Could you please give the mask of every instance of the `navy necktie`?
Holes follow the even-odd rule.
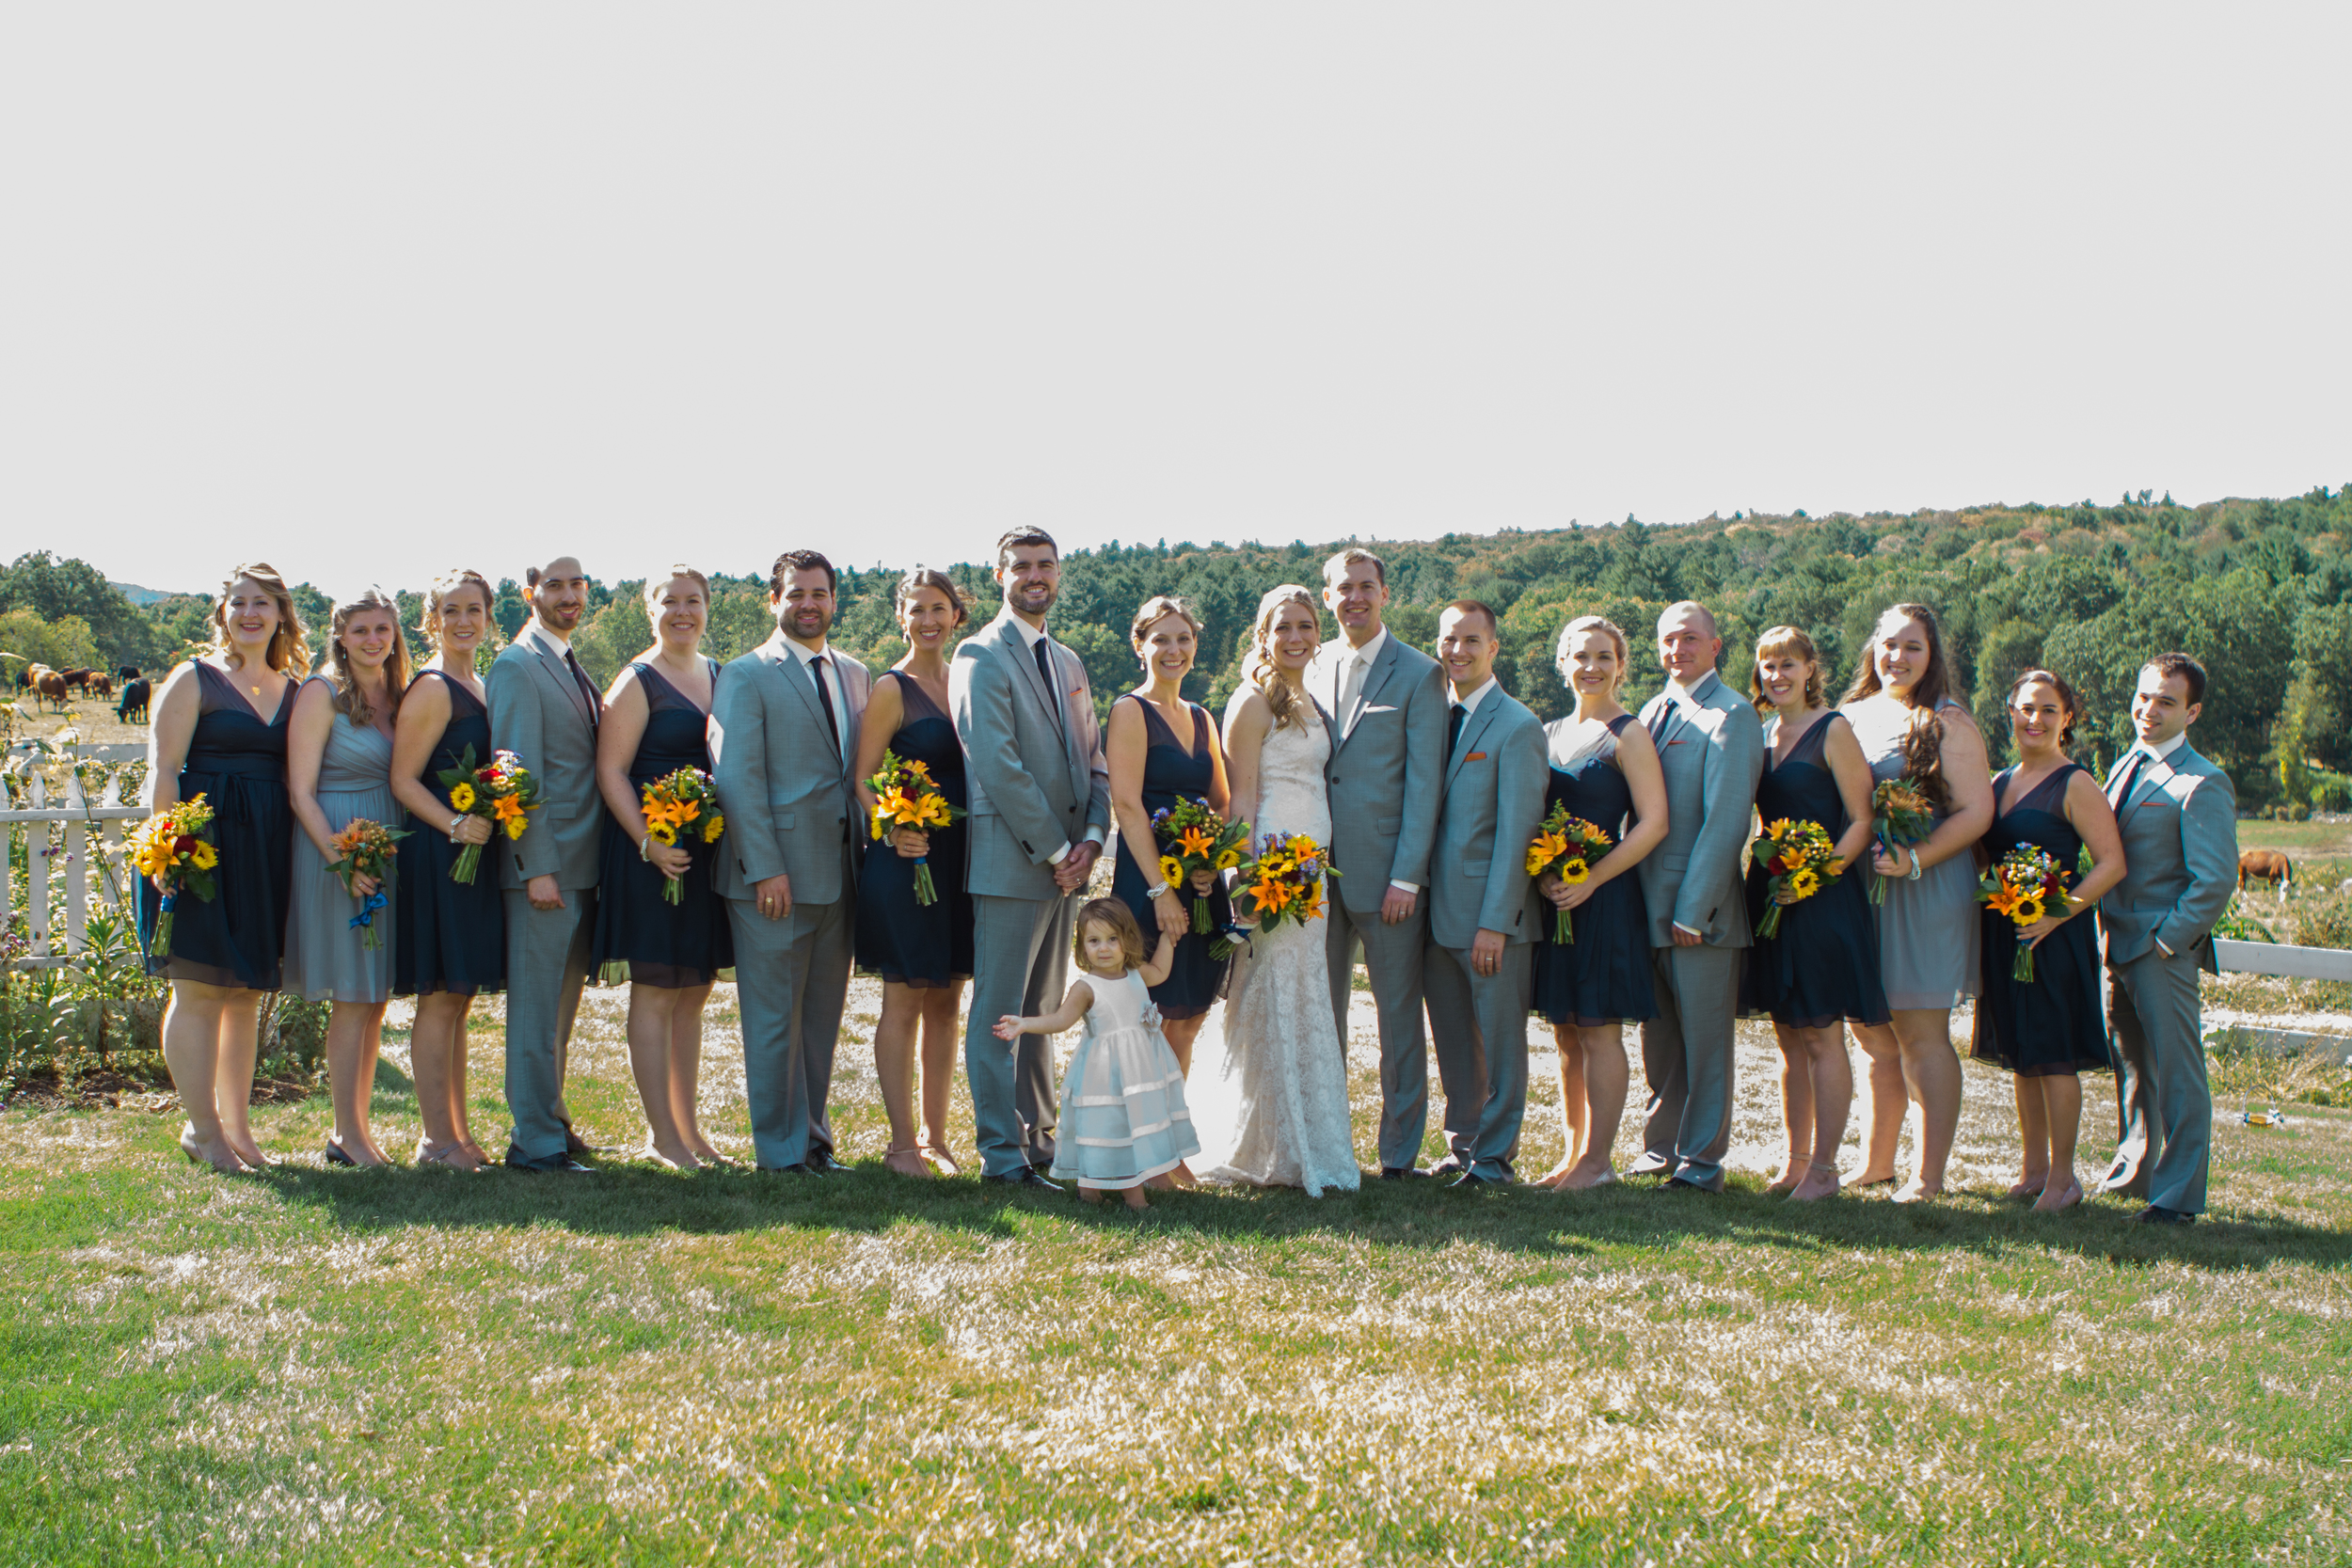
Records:
[[[818,656],[810,661],[811,672],[816,681],[818,697],[827,720],[829,737],[837,755],[842,752],[838,718],[826,672],[828,660],[824,656]]]
[[[2113,799],[2114,809],[2120,811],[2129,802],[2132,793],[2136,788],[2149,756],[2146,752],[2135,749],[2119,791]]]
[[[1664,743],[1665,731],[1674,712],[1674,706],[1671,697],[1661,700],[1647,727],[1654,742],[1661,748]]]
[[[1048,648],[1049,638],[1041,635],[1032,646],[1039,673],[1047,693],[1049,704],[1057,719],[1060,719],[1060,706],[1056,679]]]
[[[1457,747],[1469,710],[1467,706],[1457,702],[1452,706],[1449,721],[1447,755],[1450,764]]]
[[[572,651],[567,646],[564,660],[583,695],[593,730],[600,719],[601,713],[600,696],[587,677]]]

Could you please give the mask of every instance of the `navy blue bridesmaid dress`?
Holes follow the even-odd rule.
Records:
[[[701,820],[686,825],[679,841],[692,856],[675,905],[664,898],[665,877],[641,856],[618,820],[608,812],[600,854],[603,872],[592,947],[592,966],[626,965],[628,980],[659,988],[680,989],[707,985],[733,963],[732,934],[724,906],[713,888],[711,870],[719,846],[703,844]],[[628,770],[629,784],[638,790],[686,767],[710,773],[707,712],[644,662],[631,664],[647,704],[647,721]],[[714,684],[719,666],[706,658]]]
[[[1622,1021],[1645,1021],[1657,1015],[1651,974],[1646,907],[1638,876],[1630,869],[1612,879],[1571,912],[1572,943],[1554,943],[1553,906],[1538,895],[1539,934],[1534,956],[1534,1008],[1556,1026],[1596,1026]],[[1563,756],[1563,748],[1574,743],[1577,721],[1573,717],[1546,726],[1552,754],[1545,814],[1564,803],[1570,815],[1594,823],[1621,844],[1633,816],[1630,789],[1615,763],[1618,737],[1636,719],[1629,712],[1608,722],[1606,737],[1580,755]]]
[[[887,841],[866,842],[857,889],[855,952],[857,966],[886,980],[920,989],[946,988],[968,978],[974,970],[975,909],[966,887],[967,827],[961,819],[949,827],[930,831],[926,858],[938,899],[928,906],[916,901],[915,862],[900,856]],[[952,720],[911,676],[890,670],[882,676],[897,681],[903,718],[888,748],[904,761],[924,763],[940,792],[959,810],[969,804],[963,754]]]
[[[2034,949],[2036,979],[2018,982],[2011,974],[2017,946],[2016,927],[2007,916],[1981,911],[1981,990],[1976,1009],[1971,1054],[2022,1076],[2047,1076],[2106,1069],[2110,1063],[2102,1002],[2101,971],[2093,913],[2088,911],[2073,915]],[[1995,863],[2021,843],[2039,846],[2072,874],[2077,866],[2083,841],[2063,814],[2063,799],[2071,776],[2086,770],[2068,763],[1999,812],[1997,804],[2017,771],[2007,768],[1994,782],[1996,815],[1983,844]]]
[[[504,988],[505,941],[503,906],[493,844],[485,847],[473,882],[461,885],[450,876],[460,848],[448,838],[449,816],[423,821],[410,815],[405,825],[411,832],[397,847],[400,895],[395,901],[397,940],[393,990],[398,996],[444,992],[501,992]],[[452,716],[420,776],[427,788],[446,808],[449,795],[437,775],[458,767],[469,746],[476,768],[491,760],[492,751],[488,710],[465,685],[437,671],[426,671],[410,683],[437,678],[448,687]]]
[[[212,835],[218,853],[210,902],[183,892],[175,902],[169,955],[147,958],[149,974],[182,980],[262,991],[280,990],[286,924],[291,905],[292,844],[296,828],[286,788],[287,724],[300,682],[289,680],[273,718],[264,720],[225,673],[199,659],[199,711],[177,785],[183,802],[201,793],[213,811]],[[143,876],[139,880],[138,923],[143,947],[151,954],[162,896]]]
[[[1878,926],[1868,901],[1867,858],[1809,897],[1783,908],[1775,935],[1756,938],[1748,954],[1741,996],[1741,1012],[1768,1014],[1775,1023],[1801,1028],[1832,1027],[1850,1021],[1883,1024],[1891,1019],[1881,978]],[[1851,824],[1834,774],[1822,756],[1827,734],[1838,716],[1832,712],[1816,721],[1775,767],[1769,743],[1756,796],[1756,810],[1765,823],[1787,818],[1817,822],[1835,843]],[[1752,929],[1762,920],[1770,895],[1770,878],[1759,858],[1751,863],[1746,892]]]
[[[1182,800],[1207,800],[1215,784],[1214,731],[1204,708],[1186,703],[1194,726],[1190,746],[1179,739],[1153,704],[1131,693],[1119,700],[1136,702],[1143,713],[1149,737],[1141,793],[1143,806],[1152,814],[1174,807]],[[1212,958],[1208,948],[1232,919],[1228,895],[1220,882],[1209,898],[1211,930],[1204,935],[1190,929],[1177,942],[1168,978],[1149,992],[1164,1019],[1183,1020],[1204,1016],[1221,993],[1231,959]],[[1148,876],[1133,863],[1123,832],[1119,835],[1112,894],[1129,905],[1144,933],[1147,949],[1156,945],[1158,916],[1145,890],[1162,879],[1155,865]],[[1172,884],[1188,913],[1194,895],[1188,884]]]

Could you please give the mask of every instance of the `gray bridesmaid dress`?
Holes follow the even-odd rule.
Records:
[[[1880,966],[1885,1003],[1889,1009],[1949,1009],[1979,993],[1980,933],[1977,897],[1978,874],[1971,855],[1963,852],[1923,870],[1916,880],[1899,877],[1887,882],[1885,901],[1875,907],[1880,942]],[[1890,703],[1846,711],[1876,780],[1882,783],[1903,775],[1901,743],[1909,726],[1909,711]],[[1938,712],[1965,712],[1947,699]],[[1938,810],[1933,820],[1939,828],[1949,813]]]
[[[379,944],[373,951],[361,948],[361,930],[349,925],[359,908],[300,826],[294,832],[291,911],[286,938],[283,990],[308,1000],[374,1004],[390,999],[396,942],[393,917],[401,891],[396,884],[386,889],[387,906],[372,915]],[[358,725],[339,710],[334,716],[320,764],[315,796],[331,831],[339,832],[355,819],[368,818],[398,832],[406,823],[389,787],[392,741],[371,725]]]

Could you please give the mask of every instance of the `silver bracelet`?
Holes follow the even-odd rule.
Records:
[[[1147,900],[1153,900],[1170,891],[1170,884],[1164,881],[1155,886],[1146,888]]]
[[[457,834],[460,828],[466,820],[466,814],[461,813],[453,816],[448,830],[449,842],[454,844],[458,842]]]
[[[1915,881],[1919,879],[1922,870],[1920,856],[1915,847],[1909,849],[1910,865],[1906,879]]]

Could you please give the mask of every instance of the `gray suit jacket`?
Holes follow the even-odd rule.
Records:
[[[780,632],[722,668],[715,687],[709,730],[714,776],[726,826],[714,873],[714,887],[724,898],[750,899],[755,884],[782,873],[789,876],[795,904],[830,905],[854,890],[844,885],[845,850],[864,822],[850,782],[859,725],[871,688],[870,671],[836,647],[829,648],[849,700],[846,749],[836,753],[813,674],[787,646]]]
[[[1439,667],[1431,657],[1403,643],[1392,630],[1362,683],[1352,715],[1340,712],[1338,661],[1315,671],[1311,690],[1331,721],[1332,752],[1326,770],[1333,836],[1331,863],[1342,873],[1332,885],[1349,911],[1376,913],[1391,880],[1428,888],[1445,760],[1448,705]]]
[[[1676,701],[1670,687],[1643,706],[1639,721],[1657,736],[1668,804],[1668,835],[1637,867],[1649,915],[1651,946],[1671,946],[1676,923],[1700,933],[1708,945],[1743,949],[1752,942],[1741,873],[1741,856],[1751,834],[1755,793],[1764,761],[1761,721],[1753,705],[1710,672],[1686,701]]]
[[[950,697],[955,725],[965,752],[969,813],[967,889],[975,895],[1045,900],[1059,896],[1049,858],[1065,843],[1076,845],[1094,828],[1106,835],[1110,817],[1107,764],[1084,668],[1073,649],[1050,643],[1062,721],[1009,609],[957,647],[951,668]]]
[[[2126,877],[2103,897],[2098,911],[2109,963],[2127,963],[2149,953],[2159,939],[2174,956],[2192,955],[2209,971],[2216,967],[2208,937],[2234,892],[2237,856],[2233,787],[2226,774],[2185,739],[2167,760],[2146,764],[2127,801],[2115,795],[2134,754],[2129,752],[2111,769],[2106,786],[2117,813],[2127,868]]]
[[[520,891],[534,877],[553,874],[561,890],[575,891],[598,886],[601,834],[605,815],[596,779],[596,735],[591,704],[558,655],[549,653],[528,631],[496,657],[485,680],[494,747],[515,752],[538,782],[541,803],[521,838],[509,840],[499,834],[493,846],[504,888]]]
[[[1549,769],[1543,728],[1530,709],[1499,688],[1483,698],[1466,721],[1446,769],[1444,795],[1430,860],[1430,939],[1443,947],[1468,949],[1481,928],[1501,931],[1510,944],[1531,942],[1538,932],[1525,852],[1543,818]]]

